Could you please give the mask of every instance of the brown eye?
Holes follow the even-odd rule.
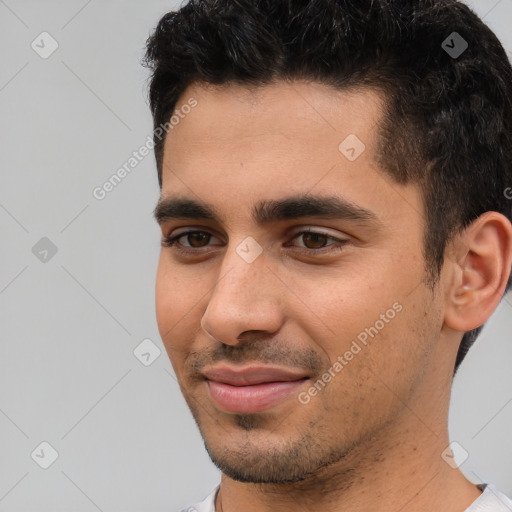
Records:
[[[342,249],[349,241],[348,239],[344,239],[333,236],[328,233],[309,230],[305,230],[297,233],[291,239],[299,241],[291,244],[291,246],[308,253],[311,255],[316,254],[320,256],[325,254],[330,251],[334,252],[341,251]]]
[[[191,247],[204,247],[210,241],[211,235],[205,232],[195,231],[197,232],[191,232],[186,234],[187,241]]]
[[[319,233],[309,232],[301,234],[304,246],[310,249],[316,249],[324,247],[327,243],[327,240],[332,237]]]
[[[208,247],[211,245],[212,239],[219,242],[219,239],[207,231],[192,230],[184,232],[176,236],[162,238],[162,246],[186,251]],[[213,245],[219,245],[218,243]]]

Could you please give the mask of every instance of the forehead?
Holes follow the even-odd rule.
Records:
[[[166,137],[164,148],[164,163],[168,166],[179,166],[183,168],[188,164],[205,158],[212,159],[218,164],[238,159],[244,165],[270,158],[274,161],[299,161],[322,164],[327,158],[333,163],[344,164],[339,145],[349,138],[349,142],[358,141],[358,152],[364,147],[363,160],[370,160],[373,152],[376,127],[382,117],[383,95],[373,89],[339,90],[317,83],[298,81],[289,82],[279,81],[268,85],[255,87],[232,84],[216,85],[197,83],[187,88],[177,101],[173,119],[175,123]],[[180,110],[192,100],[196,102],[196,107]]]
[[[382,184],[398,188],[378,167],[375,153],[378,126],[382,116],[384,101],[382,94],[372,89],[340,90],[317,83],[283,81],[259,87],[249,87],[231,84],[220,86],[197,84],[191,86],[179,97],[175,112],[192,99],[198,104],[180,116],[180,120],[167,135],[164,148],[162,196],[176,195],[199,198],[206,202],[216,201],[218,207],[236,204],[255,204],[259,201],[312,192],[325,195],[338,194],[363,207],[377,212],[387,209],[400,211],[404,209],[396,201],[404,198],[403,193],[393,198]],[[409,198],[407,208],[415,207],[416,198]]]
[[[187,88],[177,101],[175,112],[179,113],[181,106],[194,97],[198,104],[188,114],[180,115],[179,125],[175,126],[166,138],[170,143],[179,144],[185,137],[188,144],[194,144],[194,140],[204,142],[208,139],[219,140],[229,143],[236,140],[238,145],[241,138],[260,139],[271,134],[310,140],[317,139],[328,134],[335,139],[340,139],[345,135],[357,132],[360,136],[368,139],[374,127],[380,119],[383,105],[383,94],[373,89],[340,90],[318,83],[299,81],[288,82],[280,81],[268,85],[255,87],[232,84],[216,85],[197,83]]]

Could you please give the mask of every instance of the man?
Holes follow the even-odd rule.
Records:
[[[451,0],[192,0],[178,11],[165,14],[148,43],[145,64],[153,70],[149,93],[155,128],[155,149],[161,194],[154,213],[164,235],[155,289],[158,327],[183,392],[212,460],[222,472],[221,485],[190,511],[390,511],[512,511],[512,502],[491,483],[478,485],[468,480],[451,460],[447,421],[452,378],[473,341],[508,289],[512,258],[511,202],[507,193],[512,183],[512,69],[497,38],[467,6]]]

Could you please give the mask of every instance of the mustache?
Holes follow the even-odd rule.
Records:
[[[213,350],[197,351],[190,352],[184,363],[185,374],[192,379],[202,379],[201,373],[204,368],[220,361],[230,363],[258,363],[279,365],[302,370],[307,373],[319,374],[325,365],[317,352],[310,348],[294,348],[272,341],[271,343],[265,342],[258,342],[244,343],[237,346],[221,344]]]

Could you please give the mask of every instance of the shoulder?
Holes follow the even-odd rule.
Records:
[[[474,501],[471,506],[463,512],[508,512],[512,511],[512,499],[499,490],[492,484],[484,484],[480,487],[483,488],[483,492],[478,499]]]
[[[204,500],[179,511],[182,512],[215,512],[215,502],[218,491],[220,486],[217,486]]]

